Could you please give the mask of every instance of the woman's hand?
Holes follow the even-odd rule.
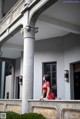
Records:
[[[49,99],[45,98],[41,98],[40,101],[47,101]]]
[[[45,97],[45,98],[42,99],[45,101],[47,101],[49,99]]]
[[[43,95],[40,99],[40,101],[43,101]]]
[[[44,101],[44,99],[42,98],[40,98],[40,101]]]

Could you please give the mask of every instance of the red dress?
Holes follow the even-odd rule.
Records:
[[[47,87],[50,87],[50,83],[49,82],[45,82],[42,87],[43,92],[44,90],[45,96],[47,93]],[[51,88],[49,94],[48,99],[50,100],[54,100],[55,99],[55,95],[52,91]]]

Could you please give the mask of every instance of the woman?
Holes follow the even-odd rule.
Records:
[[[46,99],[50,100],[54,100],[55,99],[55,95],[52,91],[50,87],[50,80],[49,82],[50,78],[48,74],[47,74],[43,76],[43,82],[44,82],[42,87],[43,93],[43,94],[40,100],[48,100]]]

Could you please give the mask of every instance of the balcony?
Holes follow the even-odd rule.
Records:
[[[76,100],[77,101],[71,100],[63,100],[47,101],[32,100],[28,100],[28,107],[29,105],[28,110],[29,112],[40,113],[44,115],[47,119],[80,119],[80,101]],[[15,99],[13,100],[14,99],[9,100],[11,99],[6,100],[8,99],[1,100],[0,98],[0,111],[13,111],[21,114],[21,105],[22,101],[20,100]]]

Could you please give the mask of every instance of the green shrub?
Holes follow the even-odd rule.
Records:
[[[34,113],[26,113],[28,114],[23,114],[21,115],[21,119],[45,119],[45,118],[42,114]]]
[[[17,113],[13,112],[6,112],[6,119],[21,119],[19,117],[21,116]]]
[[[1,113],[5,114],[6,112],[6,118],[4,119],[19,119],[19,115],[20,116],[18,113],[7,111],[9,112],[0,111],[0,113]],[[0,119],[1,119],[1,118],[0,117]]]
[[[20,114],[13,112],[6,112],[6,119],[46,119],[42,114],[34,113],[30,113]]]

